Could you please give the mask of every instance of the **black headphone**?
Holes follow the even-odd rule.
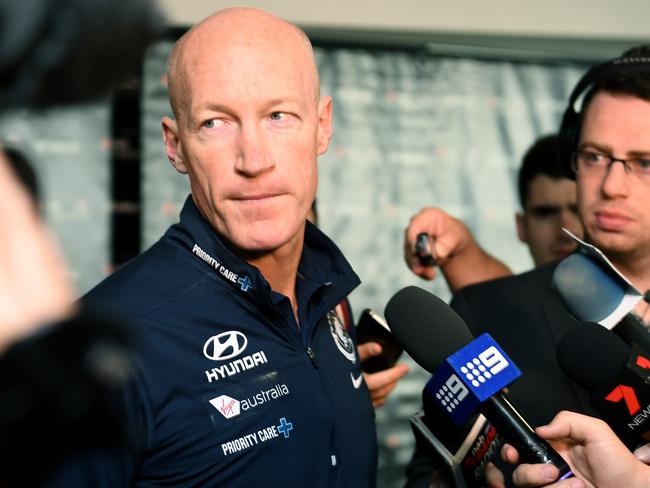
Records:
[[[579,141],[581,126],[581,112],[585,107],[582,102],[577,110],[576,103],[586,95],[595,84],[607,79],[614,75],[645,72],[650,76],[650,57],[640,56],[623,56],[593,67],[586,72],[574,88],[570,96],[568,106],[564,113],[559,132],[559,146],[560,164],[565,174],[575,180],[575,173],[571,165],[572,159]]]

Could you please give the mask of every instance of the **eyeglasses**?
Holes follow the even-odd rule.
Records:
[[[627,159],[615,158],[609,155],[589,150],[581,150],[572,158],[572,167],[574,171],[588,177],[594,176],[601,176],[615,163],[620,162],[624,167],[626,174],[631,174],[643,181],[650,183],[650,156],[646,158],[631,158]]]

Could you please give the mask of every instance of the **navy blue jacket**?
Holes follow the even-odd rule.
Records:
[[[133,322],[137,346],[137,372],[135,384],[127,393],[131,427],[138,440],[136,449],[121,461],[109,456],[67,466],[60,485],[75,486],[74,478],[83,479],[82,471],[92,472],[94,486],[255,487],[375,487],[377,451],[373,408],[362,375],[355,344],[333,309],[360,281],[334,243],[308,222],[296,287],[300,328],[296,324],[289,298],[273,291],[259,271],[231,253],[201,215],[190,197],[182,210],[180,223],[171,227],[158,243],[113,274],[89,293],[85,300],[119,310]]]

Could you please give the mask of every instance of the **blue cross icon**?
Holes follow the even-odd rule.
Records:
[[[237,279],[239,284],[240,284],[241,288],[242,291],[247,292],[249,288],[253,288],[253,286],[252,282],[248,276],[243,276],[245,277]]]
[[[291,422],[287,422],[286,417],[285,419],[284,417],[280,419],[280,425],[276,427],[278,431],[283,434],[286,439],[290,436],[290,432],[293,428],[293,426]]]

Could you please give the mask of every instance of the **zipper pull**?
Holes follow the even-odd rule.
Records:
[[[312,348],[310,347],[308,347],[306,352],[313,364],[315,368],[319,369],[319,364],[317,360],[316,355]]]

